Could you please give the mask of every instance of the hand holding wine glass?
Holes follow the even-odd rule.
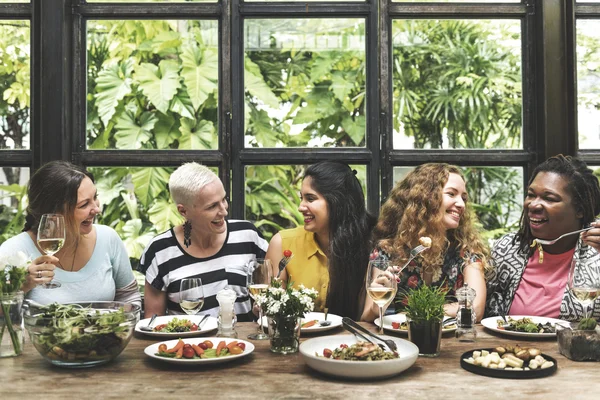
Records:
[[[204,304],[204,293],[201,278],[183,278],[180,283],[180,308],[188,315],[195,315],[201,310]]]
[[[45,214],[41,217],[37,233],[37,243],[40,249],[46,254],[51,256],[58,252],[63,247],[66,237],[65,221],[63,215],[57,214]],[[52,281],[43,285],[44,288],[57,288],[62,285],[56,281]],[[40,274],[38,271],[38,279]]]
[[[389,261],[379,260],[371,260],[368,267],[366,283],[366,287],[368,295],[379,308],[380,330],[379,329],[380,334],[383,334],[383,307],[394,299],[397,291],[397,284],[395,276],[389,269],[390,265]]]
[[[589,317],[590,305],[593,305],[594,301],[600,296],[600,258],[596,257],[591,259],[573,259],[571,265],[568,277],[568,288],[570,293],[583,307],[585,319]]]
[[[249,339],[258,340],[265,340],[269,338],[263,331],[262,326],[262,307],[258,304],[257,297],[259,295],[265,293],[269,286],[272,276],[272,266],[270,260],[266,259],[256,259],[256,261],[252,262],[249,268],[247,279],[247,285],[249,293],[252,298],[259,306],[259,320],[258,318],[259,329],[257,333],[248,336]]]

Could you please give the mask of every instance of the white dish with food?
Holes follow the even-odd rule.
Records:
[[[419,350],[417,346],[406,340],[396,337],[384,336],[384,338],[393,340],[397,346],[398,358],[374,361],[359,361],[339,360],[324,357],[322,352],[326,349],[334,350],[344,344],[350,346],[360,341],[354,335],[348,334],[343,335],[323,336],[309,339],[301,343],[299,350],[304,360],[308,366],[322,373],[339,377],[346,378],[366,379],[375,378],[384,378],[396,375],[411,367],[417,359]]]
[[[327,320],[331,323],[327,326],[321,326],[318,321],[324,321],[324,313],[318,312],[310,312],[305,314],[305,315],[301,320],[301,325],[311,325],[309,326],[301,326],[301,333],[314,333],[331,330],[336,328],[342,326],[342,317],[334,314],[328,313]],[[268,321],[266,316],[264,316],[261,324],[263,328],[268,329]]]
[[[218,327],[217,319],[210,316],[202,323],[202,327],[198,326],[198,329],[194,331],[173,332],[149,331],[142,330],[141,327],[146,327],[150,321],[150,317],[138,322],[135,327],[135,331],[147,335],[156,337],[169,338],[191,337],[201,335],[216,330]],[[179,321],[183,320],[187,320],[194,324],[199,325],[204,316],[199,314],[200,315],[179,315],[157,316],[152,325],[154,328],[169,324],[176,317]]]
[[[383,329],[391,332],[404,334],[408,335],[408,331],[406,327],[406,316],[404,313],[389,315],[383,317]],[[442,328],[442,333],[449,333],[453,332],[457,329],[457,325],[455,324],[448,325]],[[374,322],[376,326],[381,327],[381,323],[378,317]],[[448,316],[444,316],[444,321],[452,317]]]
[[[511,336],[536,338],[555,337],[557,332],[552,332],[534,333],[511,330],[502,327],[501,325],[505,325],[504,320],[499,315],[494,317],[489,317],[482,320],[481,323],[484,327],[495,332]],[[566,321],[552,318],[531,316],[506,316],[506,318],[510,323],[511,319],[516,321],[525,318],[531,319],[532,322],[536,324],[545,324],[549,323],[555,330],[556,324],[566,323]]]
[[[214,337],[208,337],[206,338],[191,338],[181,339],[186,344],[198,344],[208,340],[212,342],[215,348],[221,341],[225,341],[227,345],[233,341],[245,344],[244,351],[239,354],[210,358],[173,358],[157,355],[159,346],[164,343],[169,349],[174,347],[178,343],[179,339],[156,343],[146,347],[144,351],[145,354],[154,359],[169,363],[185,365],[200,365],[224,363],[234,361],[240,358],[246,357],[254,351],[255,347],[252,343],[244,340]]]

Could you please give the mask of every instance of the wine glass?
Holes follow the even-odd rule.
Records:
[[[63,215],[57,214],[43,214],[40,221],[37,233],[37,243],[40,249],[46,254],[51,256],[58,252],[63,247],[66,237],[65,223]],[[60,283],[56,281],[53,281],[43,284],[43,287],[50,289],[61,287]]]
[[[183,278],[180,283],[180,290],[179,294],[180,300],[180,308],[188,315],[196,315],[204,305],[204,293],[201,278]]]
[[[380,325],[379,333],[383,335],[383,307],[394,299],[397,291],[397,283],[394,274],[387,269],[391,266],[388,260],[370,260],[367,273],[366,285],[367,293],[374,303],[378,305]]]
[[[265,340],[269,338],[263,331],[262,324],[262,307],[258,300],[258,295],[264,294],[267,290],[272,277],[272,266],[270,260],[266,259],[261,259],[260,258],[252,262],[248,271],[247,280],[247,287],[250,295],[259,307],[259,316],[258,323],[259,327],[257,333],[248,335],[248,339],[259,340]]]
[[[590,259],[573,259],[570,268],[568,278],[568,289],[570,294],[583,306],[585,318],[589,318],[589,306],[593,304],[597,297],[600,296],[600,258],[596,257]]]

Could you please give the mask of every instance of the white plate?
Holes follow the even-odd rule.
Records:
[[[140,329],[141,326],[147,326],[150,321],[150,318],[145,319],[138,322],[135,327],[135,331],[146,335],[165,338],[170,338],[191,337],[205,334],[218,328],[217,318],[209,316],[202,325],[200,329],[196,331],[184,332],[148,332]],[[191,316],[185,315],[171,315],[167,316],[160,316],[155,319],[153,326],[157,326],[162,324],[166,324],[174,318],[190,320],[193,323],[198,324],[204,316],[202,315],[195,315]]]
[[[314,325],[309,327],[301,328],[301,333],[314,333],[331,330],[336,328],[342,326],[342,317],[334,314],[328,313],[328,318],[326,319],[332,323],[328,326],[320,326],[318,323]],[[302,324],[314,320],[320,321],[324,320],[324,313],[318,312],[308,312],[305,316],[301,321]],[[267,317],[265,315],[262,319],[262,324],[263,328],[267,329],[268,327]]]
[[[498,328],[497,321],[502,319],[499,315],[494,317],[489,317],[482,320],[481,323],[484,327],[496,332],[511,336],[524,337],[533,337],[531,338],[540,337],[538,338],[547,337],[555,337],[557,333],[530,333],[524,332],[510,331]],[[564,323],[565,321],[557,319],[543,317],[527,316],[508,316],[507,314],[506,318],[510,317],[515,320],[526,318],[530,318],[535,324],[540,323],[544,324],[548,322],[554,325]]]
[[[230,355],[222,357],[200,359],[187,359],[183,358],[179,359],[166,357],[157,356],[158,349],[159,345],[163,343],[167,345],[167,348],[171,348],[176,345],[179,339],[156,343],[145,348],[144,353],[150,357],[168,363],[189,365],[196,364],[213,364],[229,362],[247,356],[254,351],[255,347],[252,343],[244,340],[237,340],[237,342],[245,343],[245,349],[243,353],[236,355]],[[190,338],[182,339],[184,343],[197,344],[207,340],[211,340],[216,348],[219,342],[224,341],[228,344],[236,339],[229,339],[214,337],[207,337],[205,338]]]
[[[392,322],[402,323],[406,321],[406,315],[402,313],[383,317],[383,321],[384,325],[383,326],[384,330],[387,330],[391,332],[397,333],[404,334],[408,335],[408,331],[400,329],[394,329],[392,326]],[[441,333],[448,333],[453,332],[457,329],[455,324],[452,328],[443,328]],[[378,317],[374,322],[376,326],[380,327],[380,320]],[[444,320],[452,317],[446,316],[445,315]]]
[[[397,351],[400,357],[396,359],[376,361],[359,361],[337,360],[323,357],[322,355],[325,348],[333,350],[343,344],[351,345],[357,342],[356,336],[349,334],[341,335],[323,336],[306,340],[300,344],[299,350],[304,360],[308,366],[320,372],[330,375],[346,378],[356,378],[360,379],[389,377],[398,374],[413,365],[418,356],[418,347],[414,344],[406,340],[395,337],[385,336],[385,338],[394,340],[397,346]]]

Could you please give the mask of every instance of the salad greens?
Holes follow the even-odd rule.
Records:
[[[127,318],[122,308],[108,312],[90,308],[86,308],[76,305],[62,305],[54,303],[40,308],[42,314],[36,314],[36,327],[34,337],[34,344],[38,350],[50,358],[55,359],[96,359],[109,358],[121,351],[131,330],[131,324],[126,324]]]
[[[556,331],[555,326],[548,322],[544,324],[540,323],[535,323],[531,318],[527,318],[515,319],[508,317],[508,325],[505,325],[503,321],[499,319],[497,322],[499,328],[509,331],[523,332],[528,333],[555,333]]]

